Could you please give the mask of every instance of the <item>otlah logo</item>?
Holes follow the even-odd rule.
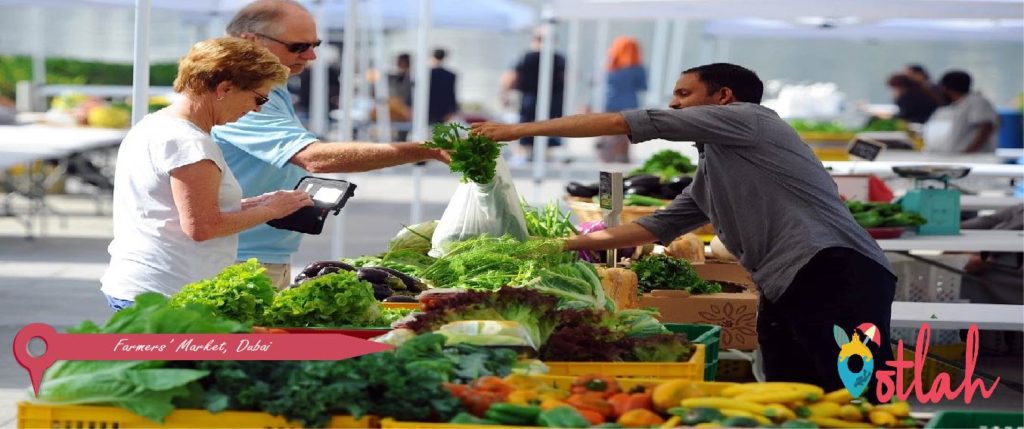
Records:
[[[867,388],[871,380],[874,367],[873,355],[866,345],[868,341],[873,341],[876,345],[880,345],[880,334],[877,327],[870,323],[864,323],[856,327],[851,339],[839,325],[834,325],[834,337],[837,344],[840,348],[837,365],[841,381],[854,398],[860,397]],[[859,371],[852,371],[850,358],[854,356],[858,356],[863,363]],[[864,338],[860,338],[859,331],[864,333]]]

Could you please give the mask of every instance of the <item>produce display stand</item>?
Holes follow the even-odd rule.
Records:
[[[155,422],[118,407],[83,406],[63,405],[55,406],[23,402],[18,403],[17,428],[110,428],[125,429],[161,427]],[[219,413],[211,413],[205,410],[178,409],[169,414],[164,421],[162,427],[196,429],[201,428],[253,427],[283,429],[302,428],[301,424],[287,421],[285,418],[259,412],[224,411]],[[365,428],[378,426],[378,419],[370,416],[365,416],[358,420],[348,416],[335,416],[329,421],[328,428]]]
[[[734,293],[727,292],[704,295],[691,295],[685,291],[665,290],[657,290],[641,295],[639,308],[657,308],[660,313],[659,320],[663,323],[695,323],[716,325],[721,327],[719,348],[751,351],[758,347],[756,331],[756,314],[760,297],[749,274],[740,265],[733,263],[692,264],[699,277],[706,280],[738,284],[743,286],[742,290]]]

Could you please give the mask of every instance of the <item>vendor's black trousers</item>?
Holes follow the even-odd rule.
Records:
[[[839,349],[833,334],[833,325],[839,325],[851,337],[854,328],[863,323],[872,323],[879,329],[881,336],[881,348],[869,341],[868,346],[875,360],[874,371],[888,368],[885,362],[893,359],[890,343],[890,321],[896,278],[882,266],[852,249],[842,248],[828,248],[819,252],[800,270],[782,297],[774,303],[762,298],[760,302],[757,328],[767,381],[790,381],[814,384],[830,391],[844,387],[838,373],[837,364]],[[872,382],[863,396],[874,400],[876,378],[872,376]]]

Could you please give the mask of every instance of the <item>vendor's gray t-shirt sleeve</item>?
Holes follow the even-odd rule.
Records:
[[[691,141],[702,144],[717,144],[737,146],[750,146],[757,140],[757,128],[758,119],[755,112],[743,105],[748,103],[735,103],[725,106],[696,106],[676,110],[654,109],[625,111],[623,115],[630,129],[629,137],[633,144],[655,139],[661,139],[673,141]]]
[[[667,245],[676,238],[709,222],[709,218],[697,205],[692,196],[689,187],[682,191],[668,206],[649,215],[636,220],[635,222],[652,233],[663,243]]]

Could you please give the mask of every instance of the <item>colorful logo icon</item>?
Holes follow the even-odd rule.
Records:
[[[867,388],[871,380],[874,367],[873,355],[866,345],[869,340],[873,341],[876,345],[880,345],[880,334],[877,327],[870,323],[863,323],[855,329],[851,339],[841,327],[834,325],[834,338],[840,349],[837,366],[841,380],[853,397],[860,397]],[[854,372],[850,367],[850,359],[854,356],[859,356],[863,363],[859,371]],[[863,332],[865,336],[862,340],[857,331]]]

